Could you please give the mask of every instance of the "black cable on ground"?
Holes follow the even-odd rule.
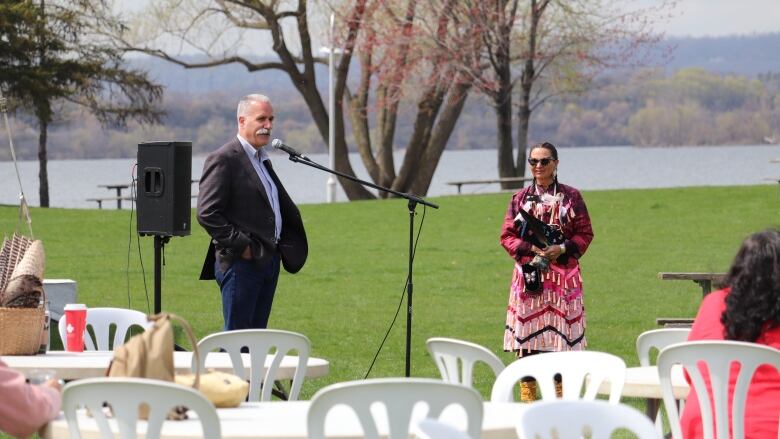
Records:
[[[407,276],[398,306],[394,316],[382,341],[374,356],[370,365],[363,379],[367,379],[392,329],[393,328],[403,304],[404,298],[406,295],[409,278],[409,273]],[[411,260],[413,264],[416,253],[417,246],[421,233],[424,222],[426,211],[426,207],[423,203],[423,214],[419,225],[412,252]]]

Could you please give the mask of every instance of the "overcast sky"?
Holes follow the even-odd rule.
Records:
[[[667,23],[661,24],[658,30],[666,32],[667,36],[690,36],[697,37],[776,32],[780,32],[780,0],[680,0],[674,11],[674,17]]]
[[[731,35],[748,35],[760,33],[780,32],[780,0],[677,0],[675,7],[670,13],[671,17],[667,20],[662,20],[655,23],[655,31],[663,32],[666,37],[707,37]],[[246,34],[240,40],[253,42],[252,46],[243,50],[240,43],[237,51],[263,55],[261,47],[271,47],[270,37],[267,32],[258,31],[255,35]],[[116,4],[120,10],[131,11],[140,11],[153,0],[118,0]],[[620,4],[638,7],[659,4],[661,0],[623,0]],[[321,33],[317,31],[318,23],[311,23],[314,42],[314,47],[318,47]],[[192,53],[191,49],[184,48],[182,53]],[[171,47],[180,47],[178,40]],[[272,54],[270,48],[266,54]]]
[[[697,37],[776,32],[780,32],[780,0],[678,0],[673,17],[669,22],[660,24],[658,30],[663,31],[669,36],[690,36]],[[136,10],[153,0],[120,1],[121,8]],[[639,4],[648,4],[657,3],[657,0],[633,0]]]

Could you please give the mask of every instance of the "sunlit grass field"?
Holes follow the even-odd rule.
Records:
[[[638,365],[633,341],[640,332],[656,328],[656,317],[693,317],[701,300],[701,289],[692,282],[658,280],[660,271],[725,271],[743,238],[749,233],[780,224],[780,193],[775,185],[756,186],[593,191],[583,192],[591,217],[596,238],[581,262],[584,279],[588,348],[617,354],[630,365]],[[401,302],[407,272],[408,218],[407,204],[400,199],[300,206],[309,238],[310,253],[307,264],[298,275],[281,275],[269,327],[301,332],[310,338],[314,356],[330,360],[330,375],[305,382],[301,398],[306,399],[326,384],[363,378]],[[498,235],[511,193],[431,198],[441,209],[417,208],[416,226],[423,225],[414,263],[414,309],[412,351],[412,376],[435,377],[439,375],[425,348],[425,339],[436,336],[454,337],[485,345],[508,363],[514,356],[501,350],[508,289],[513,263],[498,243]],[[46,277],[76,279],[79,300],[90,306],[116,306],[148,311],[153,296],[153,238],[140,237],[140,252],[129,210],[32,209],[34,236],[43,240],[46,251]],[[222,328],[219,290],[215,283],[197,280],[209,239],[196,223],[190,236],[172,238],[165,249],[161,307],[188,319],[199,338]],[[371,377],[404,376],[406,320],[402,310],[371,373]],[[9,235],[17,227],[18,207],[4,206],[0,208],[0,230]],[[478,368],[474,386],[487,398],[493,378],[487,368]]]

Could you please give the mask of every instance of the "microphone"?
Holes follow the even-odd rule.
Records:
[[[305,160],[309,161],[309,158],[303,155],[298,152],[293,148],[289,146],[284,144],[281,140],[277,138],[272,141],[272,147],[278,150],[284,151],[291,156],[299,157]]]

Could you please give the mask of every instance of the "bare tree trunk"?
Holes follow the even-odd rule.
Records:
[[[407,150],[397,177],[393,183],[392,189],[402,192],[410,191],[414,181],[417,179],[425,150],[428,147],[433,127],[445,96],[448,86],[442,86],[432,85],[418,98],[417,113],[412,134],[407,145]],[[425,195],[425,193],[418,193],[418,195]]]
[[[386,187],[390,187],[396,177],[393,154],[394,150],[394,140],[397,116],[398,102],[394,102],[382,106],[378,112],[377,121],[377,130],[378,134],[376,162],[379,170],[378,177],[375,181],[377,184]],[[387,84],[378,84],[376,90],[377,101],[388,101],[390,95],[396,94],[389,91]],[[378,195],[381,198],[387,198],[390,194],[380,191]],[[399,99],[395,95],[392,99]]]
[[[424,151],[422,159],[419,164],[416,177],[411,185],[410,192],[420,195],[426,195],[444,149],[466,102],[467,96],[472,84],[473,83],[460,83],[454,86],[448,97],[447,102],[437,123],[430,138],[428,146]]]
[[[348,32],[344,47],[345,49],[336,70],[336,80],[334,93],[336,101],[335,120],[336,131],[335,136],[335,166],[337,171],[350,175],[355,175],[349,159],[349,153],[345,137],[344,110],[344,98],[346,94],[346,82],[355,43],[365,11],[365,0],[358,0],[355,4],[350,15]],[[349,200],[364,199],[371,199],[376,198],[367,188],[346,178],[337,177]],[[322,102],[317,91],[312,69],[311,68],[312,80],[308,83],[311,93],[318,97],[319,102]],[[298,16],[300,21],[305,23],[306,13]],[[319,131],[326,133],[322,139],[328,139],[327,128]],[[370,139],[365,139],[368,143],[370,148]]]
[[[48,184],[47,161],[47,133],[48,123],[45,117],[38,116],[39,128],[38,158],[39,162],[39,191],[40,207],[49,208],[49,191]]]
[[[375,182],[380,181],[380,168],[373,156],[368,117],[368,98],[370,87],[372,63],[372,57],[369,49],[364,53],[359,53],[360,73],[360,82],[354,96],[350,96],[348,90],[346,91],[347,101],[347,109],[351,122],[353,134],[358,151],[370,177]]]
[[[433,175],[443,150],[465,102],[465,94],[471,86],[470,81],[464,90],[459,87],[460,83],[452,84],[458,79],[451,67],[447,67],[448,57],[445,53],[438,53],[432,61],[433,68],[432,75],[426,89],[421,93],[417,103],[417,113],[412,133],[402,165],[392,187],[396,191],[407,192],[411,191],[422,196],[426,195]],[[447,30],[450,20],[449,14],[455,0],[447,0],[439,13],[437,23],[436,38],[442,42],[446,40]],[[450,98],[445,108],[444,115],[438,116],[449,93]]]
[[[39,141],[38,148],[39,170],[39,197],[40,207],[49,208],[49,195],[47,165],[47,136],[48,122],[51,116],[51,107],[48,101],[40,100],[36,106],[36,113],[39,125]],[[39,39],[38,52],[39,57],[38,62],[41,67],[45,65],[46,51],[45,33],[41,28],[38,35]],[[41,27],[45,22],[45,0],[40,0]]]
[[[529,99],[524,92],[518,111],[517,146],[517,158],[515,170],[515,176],[525,176],[526,152],[528,145],[528,139],[529,125],[531,113]]]
[[[518,176],[514,163],[512,133],[512,90],[509,64],[509,60],[507,56],[505,66],[501,70],[499,76],[499,89],[495,98],[495,105],[497,128],[498,154],[498,171],[501,178]],[[522,181],[520,184],[502,183],[502,189],[509,189],[518,187],[522,187]]]
[[[335,156],[335,167],[337,171],[349,175],[356,176],[349,160],[349,153],[345,137],[344,116],[344,112],[337,109],[336,113]],[[344,190],[346,195],[349,200],[359,200],[374,199],[375,197],[367,188],[360,184],[343,177],[336,177]],[[344,106],[341,99],[341,95],[337,95],[339,97],[336,103],[337,108]]]
[[[328,113],[316,85],[315,70],[307,19],[307,1],[299,1],[295,15],[302,47],[303,71],[299,70],[299,57],[290,52],[283,37],[281,23],[273,11],[263,6],[256,10],[267,20],[273,43],[273,49],[278,55],[284,71],[288,74],[293,84],[303,98],[322,137],[327,144],[329,137]],[[351,57],[351,53],[345,53],[341,58],[337,72],[336,91],[336,112],[335,117],[336,129],[335,162],[336,170],[349,175],[355,175],[348,158],[348,150],[344,139],[343,100],[347,65]],[[345,178],[338,178],[340,183],[349,199],[368,199],[375,197],[361,185]],[[353,10],[353,16],[359,24],[364,10],[361,6],[365,2],[361,0]],[[353,42],[358,28],[352,23],[349,37]]]
[[[526,155],[528,144],[529,123],[532,111],[531,106],[531,93],[533,84],[536,79],[535,61],[537,54],[537,42],[539,23],[550,0],[531,0],[530,7],[530,27],[528,35],[528,52],[523,69],[520,82],[521,88],[521,98],[518,113],[517,156],[515,174],[522,177],[525,173]]]
[[[328,114],[319,92],[316,88],[314,79],[305,71],[303,75],[291,74],[288,69],[292,82],[303,98],[322,137],[326,142],[329,138],[329,131]],[[337,82],[336,99],[336,137],[336,170],[349,175],[355,175],[354,171],[348,158],[348,150],[344,138],[343,108],[342,104],[343,94],[338,92],[339,87]],[[338,178],[349,200],[374,198],[372,194],[361,185],[348,179]]]
[[[388,104],[390,108],[382,108],[380,112],[380,121],[378,125],[379,139],[377,143],[378,147],[377,161],[380,171],[380,177],[377,184],[387,187],[391,185],[396,176],[394,165],[393,149],[396,126],[398,106],[397,96],[391,97],[397,101]],[[388,193],[380,193],[380,197],[385,198]]]
[[[518,176],[514,164],[512,130],[512,87],[510,49],[511,42],[510,38],[514,17],[514,11],[508,19],[505,9],[506,5],[504,1],[497,1],[498,34],[497,39],[494,69],[496,73],[498,88],[494,96],[494,100],[496,115],[498,151],[498,165],[499,177],[503,178]],[[502,189],[510,189],[522,187],[522,183],[501,183]]]
[[[508,93],[503,99],[499,99],[496,103],[497,140],[498,144],[498,165],[499,177],[504,178],[517,176],[514,160],[513,150],[512,127],[512,108],[511,98]],[[502,183],[502,189],[509,189],[522,186],[516,186],[509,183]]]
[[[380,170],[380,179],[376,182],[382,186],[389,187],[393,185],[396,179],[396,175],[393,155],[399,105],[402,97],[401,89],[408,73],[406,67],[411,45],[412,35],[418,0],[407,0],[404,19],[398,23],[398,32],[402,42],[397,48],[391,49],[391,53],[396,53],[394,61],[396,65],[390,77],[377,86],[377,98],[384,101],[378,114],[377,127],[378,136],[377,145],[377,155],[376,160]],[[380,191],[379,197],[386,198],[390,194]]]

